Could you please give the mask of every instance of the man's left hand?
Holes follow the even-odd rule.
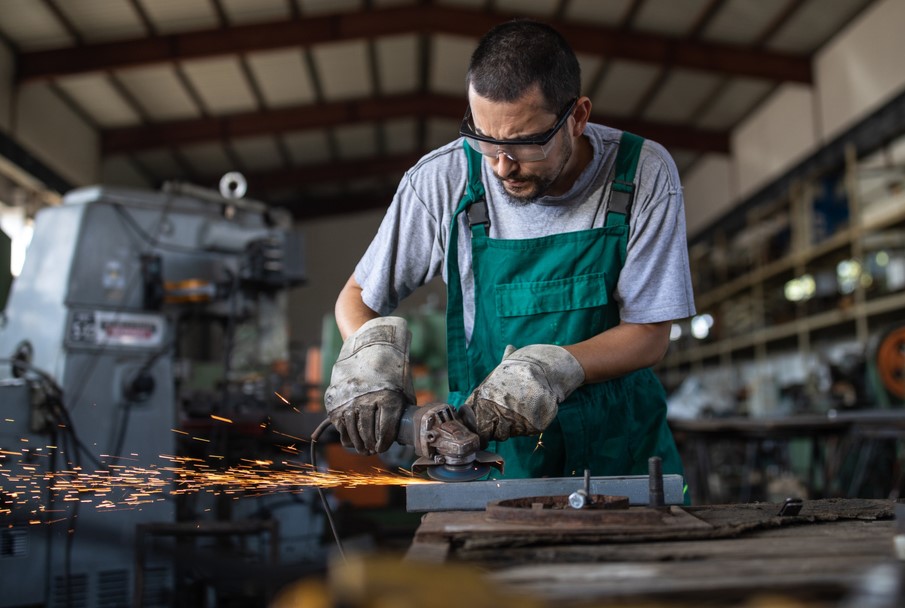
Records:
[[[473,392],[459,410],[459,417],[465,425],[478,434],[484,446],[489,440],[504,441],[511,436],[535,435],[540,433],[550,424],[557,414],[559,404],[584,382],[585,375],[582,367],[576,358],[561,346],[543,344],[527,346],[517,350],[509,345],[501,362]]]

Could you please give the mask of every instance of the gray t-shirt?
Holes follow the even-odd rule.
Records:
[[[440,273],[447,282],[446,259],[451,219],[464,192],[467,179],[467,162],[461,138],[426,155],[404,176],[374,240],[355,269],[354,277],[362,288],[363,303],[384,316],[392,313],[401,300]],[[643,147],[636,174],[636,191],[631,212],[627,257],[614,295],[623,322],[648,323],[680,319],[695,314],[688,257],[682,189],[674,161],[663,147],[647,139]],[[561,196],[549,196],[527,205],[515,205],[506,200],[501,184],[485,162],[481,164],[490,221],[490,238],[525,239],[604,226],[606,207],[621,130],[588,123],[585,133],[593,147],[594,157],[569,191]],[[459,215],[459,264],[465,304],[466,336],[470,339],[474,318],[470,231],[464,214]]]

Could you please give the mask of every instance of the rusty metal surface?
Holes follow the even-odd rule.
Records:
[[[486,519],[490,521],[536,525],[548,525],[580,527],[598,527],[604,525],[633,526],[669,525],[664,522],[670,516],[667,510],[642,507],[630,507],[628,498],[623,496],[591,495],[588,504],[583,508],[577,509],[570,506],[568,498],[563,496],[533,497],[495,501],[487,505]]]
[[[452,542],[457,549],[470,551],[478,547],[505,547],[535,545],[615,543],[631,543],[678,538],[711,538],[713,526],[680,507],[672,506],[661,509],[651,509],[647,507],[632,507],[624,519],[635,518],[634,522],[599,519],[595,521],[571,520],[560,511],[550,515],[548,519],[531,520],[530,509],[524,509],[526,516],[525,521],[498,521],[488,512],[466,511],[426,514],[415,536],[416,542]]]

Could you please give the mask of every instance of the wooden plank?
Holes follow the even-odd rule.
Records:
[[[663,541],[735,537],[756,530],[800,526],[817,522],[829,522],[851,519],[875,520],[892,518],[892,501],[854,500],[843,501],[829,499],[806,502],[799,516],[778,517],[779,505],[764,503],[745,505],[720,505],[687,509],[688,525],[652,527],[648,526],[599,528],[587,527],[578,528],[552,525],[536,526],[489,521],[483,512],[426,513],[416,534],[416,540],[437,542],[454,540],[459,545],[474,549],[493,546],[523,546],[533,544],[566,544]],[[685,513],[682,509],[672,508],[677,513]],[[692,519],[699,525],[688,524]]]
[[[858,583],[867,571],[878,563],[876,559],[815,556],[807,560],[778,557],[768,560],[736,559],[711,563],[702,561],[586,564],[535,564],[494,571],[490,576],[493,581],[548,600],[582,600],[627,597],[675,596],[679,594],[691,594],[701,598],[721,594],[749,595],[753,592],[772,592],[815,591],[841,596]]]
[[[446,561],[450,551],[450,544],[446,542],[413,542],[405,556],[405,561],[413,561],[438,564]]]
[[[886,559],[892,557],[892,537],[894,533],[894,522],[861,523],[845,522],[818,526],[802,526],[757,532],[738,538],[690,541],[686,540],[649,543],[550,544],[523,546],[490,546],[466,541],[455,549],[455,559],[492,565],[503,564],[601,562],[619,562],[719,560],[771,560],[781,556],[788,559],[806,559],[823,554],[829,550],[843,559],[858,557]],[[822,529],[820,536],[810,532],[814,527]]]
[[[508,541],[518,538],[542,539],[548,542],[565,539],[595,542],[625,538],[634,540],[671,538],[677,535],[696,534],[709,537],[713,526],[676,507],[672,507],[660,525],[644,524],[635,526],[620,524],[589,526],[548,524],[545,520],[541,525],[504,522],[489,519],[486,513],[481,511],[463,512],[429,513],[425,515],[415,537],[419,542],[459,536],[478,537],[486,539],[504,539]]]
[[[768,593],[823,602],[804,605],[835,605],[865,583],[868,572],[875,576],[883,566],[896,563],[893,542],[895,530],[892,501],[858,500],[807,501],[798,517],[777,517],[778,505],[767,504],[707,506],[689,509],[689,513],[709,526],[713,536],[694,540],[682,535],[654,542],[586,531],[571,535],[560,529],[531,530],[487,521],[480,512],[450,512],[425,514],[414,545],[423,545],[426,558],[477,564],[486,569],[489,579],[503,588],[511,588],[551,603],[563,600],[605,602],[614,600],[651,601],[657,605],[680,606],[726,606],[749,605],[752,598]]]

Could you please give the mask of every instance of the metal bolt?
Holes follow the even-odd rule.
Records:
[[[572,493],[568,498],[569,505],[575,509],[582,509],[589,505],[590,499],[590,469],[584,469],[584,479],[583,488],[580,489]]]
[[[585,491],[580,489],[576,491],[569,495],[568,500],[570,507],[577,509],[582,509],[586,507],[588,503],[588,496]]]

